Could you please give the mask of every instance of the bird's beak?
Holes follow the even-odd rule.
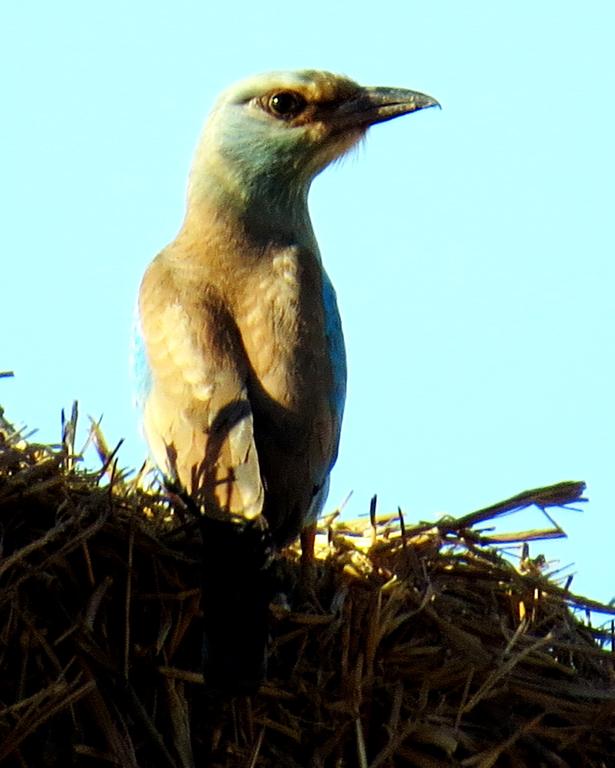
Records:
[[[381,87],[365,87],[357,95],[341,104],[335,111],[334,122],[342,129],[368,127],[374,124],[392,119],[396,117],[433,106],[440,106],[439,102],[430,96],[419,92],[405,89]]]

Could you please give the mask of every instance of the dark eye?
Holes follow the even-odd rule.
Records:
[[[269,98],[267,104],[268,110],[276,116],[286,119],[291,119],[300,113],[304,108],[306,104],[305,100],[301,95],[291,91],[282,91],[272,94]]]

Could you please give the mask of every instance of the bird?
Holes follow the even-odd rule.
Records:
[[[306,543],[327,498],[330,473],[337,459],[346,390],[346,355],[335,290],[324,268],[308,210],[309,185],[322,170],[357,145],[372,125],[439,104],[433,97],[409,89],[362,86],[347,77],[320,70],[270,72],[245,79],[222,93],[205,123],[189,176],[185,218],[176,238],[157,255],[146,270],[139,290],[136,353],[143,427],[151,455],[170,485],[183,489],[207,522],[205,560],[217,563],[206,570],[210,585],[217,569],[224,573],[209,590],[214,614],[228,601],[227,630],[214,618],[209,625],[209,677],[236,690],[255,689],[264,675],[265,619],[268,601],[257,574],[265,571],[270,556],[304,533]],[[259,626],[254,652],[247,661],[242,645],[255,626]]]

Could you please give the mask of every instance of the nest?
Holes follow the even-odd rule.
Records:
[[[162,491],[146,491],[123,477],[95,428],[103,465],[97,473],[79,470],[72,443],[76,418],[65,425],[63,446],[29,444],[0,417],[0,521],[3,551],[0,567],[0,766],[107,766],[188,768],[194,766],[388,768],[393,766],[542,767],[615,766],[615,684],[612,627],[591,627],[590,611],[613,615],[615,610],[571,593],[569,584],[547,577],[545,561],[528,557],[529,541],[564,535],[555,523],[545,530],[497,536],[492,530],[495,517],[529,506],[550,507],[582,501],[583,483],[568,482],[533,491],[458,519],[445,518],[434,524],[412,525],[399,514],[378,519],[374,507],[364,521],[344,522],[331,515],[320,527],[316,562],[306,575],[294,547],[278,560],[287,592],[271,606],[268,680],[254,697],[226,698],[212,695],[201,672],[202,619],[199,526],[181,516]],[[505,553],[515,544],[521,553],[515,560]]]

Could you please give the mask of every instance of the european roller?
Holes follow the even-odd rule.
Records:
[[[346,364],[343,338],[335,291],[324,269],[308,210],[308,194],[313,177],[357,144],[371,125],[438,104],[433,98],[411,90],[361,86],[350,79],[319,70],[268,73],[245,80],[223,92],[207,120],[189,177],[186,218],[175,240],[153,259],[141,283],[138,307],[143,361],[141,396],[144,430],[154,460],[169,481],[183,489],[213,527],[207,556],[223,558],[230,586],[224,598],[241,605],[239,613],[266,611],[249,607],[259,600],[245,562],[250,546],[240,532],[249,529],[265,530],[274,550],[283,547],[314,523],[326,499],[330,473],[337,457],[346,388]],[[250,626],[237,618],[238,624],[211,642],[209,670],[212,675],[232,677]],[[261,674],[258,650],[251,666],[247,661],[234,677],[254,682]],[[216,530],[235,523],[237,535],[224,533],[218,545]],[[241,585],[231,574],[243,571]],[[234,635],[243,634],[233,650]]]

